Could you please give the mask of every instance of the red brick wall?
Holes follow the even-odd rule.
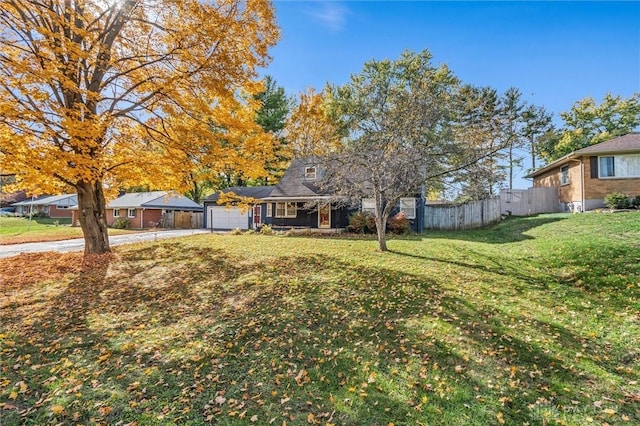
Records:
[[[128,209],[124,208],[119,210],[119,216],[128,219],[130,224],[128,228],[133,229],[152,228],[159,222],[162,216],[162,209],[143,209],[139,208],[135,209],[135,217],[131,218],[128,217]],[[107,209],[106,212],[108,226],[112,226],[117,217],[114,217],[113,213],[113,209]],[[141,223],[142,220],[145,223]]]
[[[50,218],[71,218],[72,216],[72,211],[68,209],[59,209],[54,205],[50,205],[48,210],[48,214]]]

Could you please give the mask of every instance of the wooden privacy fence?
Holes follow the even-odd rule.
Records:
[[[554,187],[536,187],[523,190],[519,189],[509,190],[503,190],[500,194],[501,213],[505,215],[526,216],[544,213],[554,213],[560,211],[558,188]]]
[[[181,212],[173,211],[175,212],[164,213],[161,222],[161,227],[165,228],[188,229],[195,229],[202,228],[203,222],[203,213],[199,212]]]
[[[425,229],[446,230],[456,230],[467,229],[485,226],[499,221],[501,219],[500,202],[500,197],[489,198],[489,199],[457,205],[427,205],[425,208]]]

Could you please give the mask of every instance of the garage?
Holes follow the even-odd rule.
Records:
[[[242,212],[240,208],[234,207],[227,208],[224,206],[207,206],[206,214],[207,214],[206,226],[210,229],[225,230],[231,230],[236,228],[243,229],[249,229],[249,211]]]

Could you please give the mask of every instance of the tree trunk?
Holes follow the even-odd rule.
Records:
[[[510,144],[508,154],[509,152],[509,190],[513,190],[513,171],[514,167],[513,156],[513,148],[514,150],[513,144]]]
[[[76,188],[78,196],[78,218],[83,232],[85,243],[84,255],[91,254],[98,254],[110,252],[109,241],[105,209],[106,205],[102,183],[98,182],[91,183],[82,181],[77,183]]]
[[[388,251],[386,240],[386,222],[388,217],[386,217],[383,215],[377,215],[376,218],[376,226],[377,234],[379,245],[379,250],[382,252]]]

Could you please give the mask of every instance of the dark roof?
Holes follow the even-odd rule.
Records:
[[[580,155],[588,154],[621,152],[640,151],[640,133],[635,132],[600,143],[575,151],[575,154]]]
[[[232,187],[221,190],[225,193],[232,192],[237,195],[244,197],[256,198],[257,199],[262,199],[270,196],[275,187],[276,186],[257,186],[253,187]],[[205,198],[204,201],[209,202],[217,202],[219,197],[220,192],[217,192]]]
[[[306,157],[308,158],[294,159],[276,187],[271,194],[271,198],[281,198],[296,199],[316,198],[327,194],[320,189],[318,184],[322,177],[322,170],[319,159],[314,157]],[[316,167],[316,175],[315,179],[305,177],[305,169],[309,167]]]
[[[622,136],[577,150],[554,161],[528,174],[525,178],[532,178],[561,165],[573,159],[586,155],[609,154],[633,152],[640,152],[640,133],[635,132]]]

